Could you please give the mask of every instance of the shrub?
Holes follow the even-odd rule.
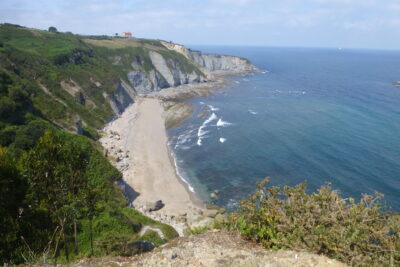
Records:
[[[230,215],[228,227],[237,230],[246,238],[259,242],[267,248],[278,249],[284,248],[299,250],[306,250],[333,258],[352,265],[366,265],[370,266],[381,265],[400,265],[400,215],[386,210],[377,201],[383,196],[378,193],[373,196],[364,194],[358,203],[352,198],[345,199],[339,196],[338,192],[332,189],[330,184],[321,187],[316,193],[306,194],[306,182],[293,187],[287,186],[281,188],[276,186],[267,188],[265,184],[270,180],[267,178],[258,184],[258,189],[249,199],[241,202],[239,211]]]
[[[48,31],[53,33],[57,33],[58,31],[56,27],[52,26],[48,28]]]

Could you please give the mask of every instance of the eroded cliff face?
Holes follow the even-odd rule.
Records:
[[[230,75],[240,74],[250,72],[256,72],[260,70],[251,64],[247,59],[235,56],[212,54],[203,53],[201,52],[188,49],[184,46],[168,42],[162,41],[161,43],[167,48],[171,50],[179,53],[185,56],[187,59],[192,61],[201,68],[201,70],[209,75],[209,76],[213,74]]]
[[[126,107],[133,103],[136,95],[144,95],[159,91],[163,89],[188,84],[203,83],[214,78],[214,74],[231,75],[257,71],[258,69],[252,65],[249,61],[243,58],[232,56],[209,54],[204,54],[198,51],[193,51],[180,45],[166,42],[161,42],[166,48],[179,54],[185,56],[182,58],[164,55],[158,51],[149,50],[146,55],[147,61],[142,56],[135,56],[131,64],[133,70],[126,73],[130,84],[121,81],[119,85],[111,96],[105,96],[116,115],[123,112]]]

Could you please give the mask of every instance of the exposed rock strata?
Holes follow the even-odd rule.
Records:
[[[103,95],[110,105],[116,115],[122,114],[126,107],[133,103],[136,96],[152,94],[163,91],[166,89],[175,89],[169,95],[173,94],[175,99],[179,98],[184,99],[199,95],[204,95],[205,89],[208,89],[224,85],[223,81],[216,76],[221,75],[231,75],[244,73],[258,71],[249,61],[243,58],[232,56],[209,54],[204,54],[198,51],[193,51],[180,45],[166,42],[161,42],[165,47],[171,50],[181,54],[185,57],[188,63],[198,67],[199,71],[192,70],[191,72],[185,71],[181,63],[176,59],[164,57],[162,54],[155,51],[149,51],[148,55],[152,65],[152,69],[145,70],[145,61],[139,56],[135,56],[131,64],[133,70],[127,73],[129,84],[121,80],[113,94],[109,95],[104,93]],[[120,56],[113,64],[121,60]],[[158,96],[165,97],[163,92]],[[204,90],[197,90],[201,88]]]
[[[163,41],[162,40],[162,44],[169,49],[184,55],[187,59],[192,61],[198,65],[203,71],[209,74],[214,74],[216,73],[226,75],[231,75],[244,73],[249,72],[256,72],[260,70],[254,66],[246,59],[240,57],[234,56],[211,54],[203,53],[199,51],[195,51],[187,48],[181,45],[176,44]]]

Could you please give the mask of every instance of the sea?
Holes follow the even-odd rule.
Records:
[[[310,48],[247,47],[197,46],[190,47],[204,52],[240,56],[248,59],[264,72],[229,77],[230,86],[217,90],[211,97],[199,97],[191,99],[195,112],[185,123],[168,131],[170,148],[179,174],[193,192],[204,202],[213,203],[231,210],[237,208],[240,200],[246,198],[256,190],[256,183],[269,176],[271,185],[295,185],[307,180],[308,191],[312,192],[328,182],[344,197],[359,199],[363,193],[372,194],[376,191],[384,195],[382,204],[400,212],[400,88],[392,84],[400,79],[400,51]],[[218,199],[211,199],[209,194],[217,190]]]

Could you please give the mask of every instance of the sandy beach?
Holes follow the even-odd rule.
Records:
[[[124,181],[134,190],[130,197],[133,201],[133,206],[147,215],[158,220],[172,225],[182,234],[183,230],[194,221],[198,222],[202,220],[204,224],[211,219],[206,216],[210,211],[204,208],[202,202],[198,200],[188,187],[176,173],[175,166],[168,147],[168,139],[165,127],[165,115],[162,101],[156,98],[138,98],[136,102],[127,108],[124,113],[105,127],[105,136],[100,140],[103,146],[108,152],[108,157],[123,174]],[[149,212],[148,208],[157,200],[162,200],[165,206],[157,211]]]

